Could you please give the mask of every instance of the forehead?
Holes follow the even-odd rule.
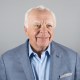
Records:
[[[47,10],[33,10],[29,13],[28,18],[28,20],[32,20],[35,21],[33,20],[42,21],[40,20],[49,21],[53,21],[53,15],[51,14],[52,13]]]

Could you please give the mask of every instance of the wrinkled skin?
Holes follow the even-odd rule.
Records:
[[[32,47],[33,51],[39,54],[40,56],[42,52],[47,49],[47,48],[51,42],[54,36],[54,22],[55,22],[53,17],[51,13],[50,12],[46,10],[47,11],[45,11],[34,10],[30,12],[28,16],[28,26],[25,26],[25,32],[29,39],[31,47]]]

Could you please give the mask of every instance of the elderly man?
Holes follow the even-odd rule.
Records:
[[[40,7],[36,7],[29,10],[27,12],[25,15],[24,29],[26,34],[28,38],[26,42],[26,43],[23,44],[13,49],[8,51],[4,54],[1,56],[0,61],[0,80],[80,80],[80,57],[77,53],[70,49],[53,41],[54,36],[54,32],[56,25],[56,19],[54,13],[48,9],[44,7],[38,6]]]

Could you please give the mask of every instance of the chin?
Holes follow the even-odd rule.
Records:
[[[37,45],[41,48],[47,48],[49,44],[41,44],[43,45]]]

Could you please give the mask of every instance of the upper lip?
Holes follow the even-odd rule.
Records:
[[[50,38],[48,37],[36,37],[39,38]]]

